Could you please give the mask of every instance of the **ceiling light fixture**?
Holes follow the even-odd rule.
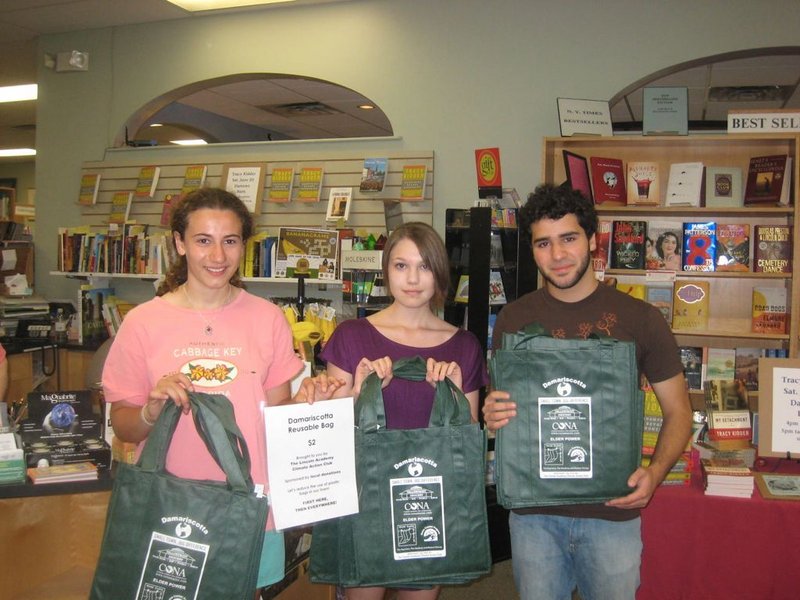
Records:
[[[364,110],[371,110],[375,108],[374,105],[368,104],[362,104],[357,106],[359,107],[357,108]]]
[[[12,148],[10,149],[0,149],[0,157],[11,157],[28,156],[32,156],[36,155],[36,150],[29,148]]]
[[[291,2],[296,0],[167,0],[170,2],[188,11],[196,12],[201,11],[208,11],[251,6]]]
[[[38,95],[38,84],[26,84],[24,85],[6,86],[0,87],[0,102],[14,102],[21,101],[36,100]]]
[[[189,146],[201,145],[205,145],[208,143],[202,139],[184,139],[182,140],[170,140],[170,143],[178,145]]]
[[[150,127],[161,127],[164,125],[161,123],[153,123],[148,126]]]

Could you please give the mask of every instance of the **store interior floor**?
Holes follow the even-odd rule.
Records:
[[[510,559],[493,564],[491,574],[467,585],[455,586],[445,586],[439,596],[439,600],[518,600],[519,598],[514,585],[512,571],[512,563]]]

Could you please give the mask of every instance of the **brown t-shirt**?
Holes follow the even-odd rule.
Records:
[[[545,288],[530,293],[507,305],[499,314],[493,333],[493,348],[501,348],[502,334],[517,332],[533,322],[542,325],[546,333],[554,337],[568,339],[586,338],[592,333],[635,342],[638,370],[652,383],[658,383],[681,373],[683,369],[677,344],[666,320],[654,306],[620,292],[613,287],[601,284],[591,295],[579,302],[567,303],[554,299]],[[623,521],[639,516],[639,510],[620,509],[597,504],[569,505],[515,509],[518,513],[533,514],[544,514]]]

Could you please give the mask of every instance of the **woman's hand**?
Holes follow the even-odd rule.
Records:
[[[374,360],[370,360],[367,358],[362,358],[355,370],[354,377],[353,393],[354,397],[358,397],[362,385],[367,376],[374,372],[382,381],[382,389],[386,387],[391,381],[393,376],[392,360],[387,356]]]
[[[428,358],[426,364],[427,368],[426,377],[426,381],[435,387],[436,383],[445,379],[445,377],[450,378],[454,385],[462,390],[463,380],[459,364],[455,362],[437,361],[432,358]]]
[[[326,373],[322,373],[314,377],[308,377],[304,378],[297,392],[292,399],[292,402],[297,403],[307,402],[308,404],[312,404],[317,400],[328,400],[334,397],[335,392],[347,383],[340,378],[330,376]]]
[[[188,392],[194,390],[192,383],[187,376],[181,373],[169,373],[158,380],[154,389],[150,392],[147,402],[143,408],[143,415],[150,421],[154,422],[158,417],[166,401],[171,400],[181,409],[184,414],[188,414],[190,411]]]

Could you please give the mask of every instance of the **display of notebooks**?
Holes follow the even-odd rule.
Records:
[[[683,232],[683,222],[675,220],[668,220],[650,219],[647,224],[646,264],[646,268],[652,270],[659,270],[682,271]]]
[[[710,207],[743,207],[742,177],[742,170],[738,167],[706,167],[705,182],[705,206]]]
[[[684,271],[714,271],[716,263],[716,222],[690,222],[684,223],[682,264]]]
[[[790,191],[792,158],[787,155],[780,155],[758,156],[750,159],[744,194],[744,205],[750,205],[784,205],[789,204],[791,197]]]
[[[659,166],[657,162],[647,161],[632,161],[628,163],[626,180],[627,202],[628,205],[656,205],[660,204],[660,188],[661,184],[659,174]]]
[[[605,219],[600,219],[598,223],[598,228],[595,236],[596,246],[592,253],[592,269],[597,272],[605,271],[608,266],[610,253],[611,239],[613,221]]]
[[[706,331],[708,327],[709,309],[710,303],[709,298],[710,286],[708,281],[687,281],[679,280],[674,283],[672,327],[677,330],[698,331]]]
[[[645,269],[645,250],[646,222],[635,220],[614,220],[612,227],[611,250],[611,269]]]
[[[789,315],[787,300],[787,291],[785,287],[777,287],[755,286],[752,293],[752,332],[757,333],[784,334],[788,331]]]
[[[595,205],[623,206],[627,204],[627,196],[625,184],[626,178],[622,160],[614,158],[590,157],[590,169],[593,194]]]
[[[791,273],[793,268],[793,227],[789,225],[758,225],[754,225],[753,245],[753,271],[767,273]]]
[[[718,223],[716,230],[716,271],[750,272],[750,225],[746,223],[732,224]]]
[[[669,178],[664,202],[665,206],[700,206],[703,176],[703,162],[687,162],[685,163],[674,163],[670,165]]]

